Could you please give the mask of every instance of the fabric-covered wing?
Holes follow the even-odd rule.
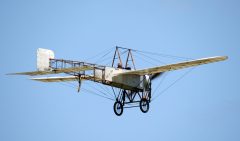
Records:
[[[76,72],[88,70],[90,70],[94,69],[90,66],[84,66],[80,67],[66,68],[59,69],[55,69],[50,71],[38,71],[28,72],[12,73],[7,75],[31,75],[29,76],[41,75],[54,74],[65,73]]]
[[[169,71],[181,69],[196,66],[211,63],[225,60],[229,57],[225,56],[216,56],[218,57],[213,57],[205,58],[194,60],[183,62],[178,63],[174,64],[171,64],[163,66],[156,67],[145,69],[133,71],[125,72],[118,75],[131,75],[129,74],[138,75],[147,75],[159,73]]]
[[[58,77],[49,77],[35,78],[31,78],[31,80],[39,81],[44,82],[58,82],[73,81],[78,81],[78,77],[76,76],[62,76]]]

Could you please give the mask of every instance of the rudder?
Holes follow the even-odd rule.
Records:
[[[50,70],[50,59],[54,59],[54,53],[53,51],[48,49],[38,48],[37,51],[37,70],[39,71],[43,71]]]

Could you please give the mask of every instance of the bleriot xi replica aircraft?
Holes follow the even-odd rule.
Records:
[[[39,48],[37,51],[37,71],[28,72],[12,73],[15,75],[25,75],[34,76],[38,75],[61,74],[59,73],[67,74],[67,76],[32,78],[30,79],[43,82],[57,82],[78,81],[78,90],[79,92],[82,80],[86,80],[91,81],[119,89],[119,93],[114,92],[115,98],[114,109],[114,113],[119,117],[123,112],[123,108],[135,107],[140,107],[140,110],[144,113],[148,112],[149,108],[149,104],[152,98],[151,91],[152,80],[160,76],[164,72],[176,70],[211,63],[225,60],[229,57],[225,56],[221,56],[205,58],[194,60],[183,61],[176,63],[165,65],[153,67],[145,69],[136,70],[133,57],[133,52],[137,50],[134,50],[120,47],[116,47],[112,62],[112,66],[111,67],[84,62],[67,60],[61,59],[55,59],[53,51],[47,49],[43,49]],[[127,55],[125,60],[127,61],[122,62],[121,54],[118,50],[123,49]],[[129,67],[129,62],[133,63],[132,67],[133,68]]]

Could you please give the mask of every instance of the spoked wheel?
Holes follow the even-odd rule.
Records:
[[[140,102],[140,109],[143,113],[147,113],[149,110],[149,101],[147,99],[143,98],[142,98]]]
[[[123,106],[121,102],[117,101],[114,103],[113,109],[114,107],[114,112],[117,116],[121,116],[123,112]]]

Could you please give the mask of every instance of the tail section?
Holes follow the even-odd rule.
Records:
[[[52,50],[40,48],[37,50],[37,70],[40,71],[45,71],[50,70],[50,60],[48,59],[54,59],[54,52]]]

